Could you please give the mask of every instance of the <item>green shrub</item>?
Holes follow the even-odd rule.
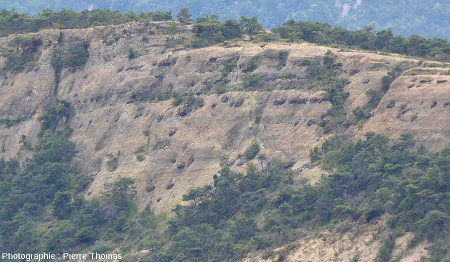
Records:
[[[317,59],[309,58],[304,58],[299,64],[299,66],[306,66],[307,68],[306,70],[307,74],[307,78],[312,79],[325,71],[325,67],[320,64],[321,63],[315,60]]]
[[[64,53],[63,62],[65,67],[70,67],[68,68],[76,69],[81,68],[86,64],[89,57],[89,52],[88,50],[89,44],[78,41],[74,41],[76,42],[69,43]]]
[[[201,47],[214,44],[228,40],[241,37],[242,33],[241,25],[236,21],[230,19],[224,22],[218,21],[218,16],[209,16],[197,18],[196,23],[194,23],[194,32],[197,38],[192,44],[193,47]]]
[[[236,65],[237,60],[236,58],[232,58],[227,60],[222,63],[223,67],[222,71],[221,69],[222,78],[224,78],[228,76],[233,70],[237,68],[237,63]]]
[[[20,123],[25,119],[15,118],[11,118],[13,119],[8,118],[6,119],[0,119],[0,124],[1,124],[8,128]]]
[[[259,74],[248,74],[243,77],[243,88],[246,90],[250,90],[248,91],[262,89],[263,85],[263,77]]]
[[[368,118],[367,117],[366,113],[364,109],[360,107],[358,107],[354,109],[353,108],[352,112],[356,119],[356,123],[361,122],[359,121],[364,121]]]
[[[244,73],[250,73],[256,70],[258,66],[257,63],[257,59],[258,58],[254,57],[251,59],[250,60],[248,64],[243,70]]]
[[[384,242],[377,254],[377,261],[381,261],[379,262],[386,261],[390,261],[392,256],[392,252],[394,248],[395,243],[395,239],[391,234]]]
[[[118,157],[110,154],[107,155],[107,160],[106,164],[108,171],[112,172],[116,170],[117,170],[118,166]]]
[[[281,37],[280,36],[278,33],[268,32],[263,32],[265,31],[258,33],[255,38],[257,41],[270,42],[279,41]]]
[[[176,37],[177,34],[180,33],[180,30],[178,26],[175,22],[171,22],[167,28],[165,33],[169,35],[166,39],[165,43],[165,47],[168,48],[175,47],[180,44],[182,43],[182,39]]]
[[[187,8],[181,8],[179,12],[178,12],[176,16],[178,21],[181,23],[186,24],[190,24],[192,21],[191,16],[193,16],[189,13],[189,9]]]
[[[277,69],[280,70],[286,66],[287,60],[289,55],[289,51],[285,50],[279,50],[278,54],[279,64],[277,65]]]
[[[61,121],[61,120],[70,118],[71,111],[70,104],[66,101],[58,101],[56,105],[48,107],[46,111],[38,118],[41,123],[42,126],[41,135],[47,130],[51,130],[52,132],[56,131],[56,129]]]
[[[432,210],[427,212],[425,216],[421,219],[416,222],[417,229],[420,234],[427,237],[428,239],[432,239],[439,235],[442,232],[447,230],[450,224],[450,220],[449,215],[443,212],[436,210]]]
[[[382,79],[382,87],[381,91],[382,91],[384,95],[389,89],[392,82],[401,75],[403,71],[401,67],[397,65],[394,68],[388,71],[388,75],[384,76]]]
[[[387,108],[391,108],[395,107],[395,100],[390,100],[387,105]]]
[[[182,104],[184,100],[182,96],[176,96],[172,104],[176,107]]]
[[[95,253],[108,253],[108,251],[113,251],[115,247],[115,246],[110,243],[106,244],[103,244],[96,247],[90,252]]]
[[[177,46],[183,43],[183,39],[179,38],[171,37],[167,37],[165,41],[164,47],[165,46],[167,48],[172,48]]]
[[[53,50],[51,54],[51,64],[52,66],[55,71],[55,81],[56,87],[58,87],[60,82],[61,74],[61,73],[65,66],[64,63],[64,55],[60,48],[59,50],[58,48],[54,49]],[[55,94],[56,92],[58,90],[55,90]]]
[[[336,45],[369,50],[385,51],[415,56],[425,57],[437,60],[445,61],[449,61],[450,57],[445,50],[448,50],[450,43],[441,39],[426,39],[417,35],[413,35],[407,38],[400,36],[394,36],[391,29],[387,29],[377,32],[368,27],[354,31],[349,30],[338,26],[333,28],[328,23],[320,23],[308,21],[295,21],[291,19],[279,26],[272,29],[272,32],[278,34],[283,38],[292,41],[296,41],[301,40],[322,45]]]
[[[311,162],[314,162],[320,159],[320,151],[318,146],[313,147],[315,148],[310,149],[309,154],[309,155]]]
[[[178,115],[184,117],[182,116],[186,116],[196,110],[203,107],[204,106],[204,102],[202,98],[198,97],[193,96],[195,95],[190,94],[184,101],[183,105],[178,111]]]
[[[136,49],[130,48],[128,50],[128,57],[130,60],[139,57],[139,55],[138,51],[134,50]]]
[[[76,41],[69,44],[66,49],[61,49],[57,48],[52,50],[51,57],[51,64],[55,72],[55,82],[57,88],[60,82],[61,73],[64,68],[69,68],[73,70],[80,69],[86,64],[89,57],[88,44],[83,43],[78,41]],[[58,91],[55,89],[55,93]]]
[[[240,26],[243,32],[244,33],[252,35],[257,33],[261,31],[262,29],[262,24],[258,22],[257,18],[256,17],[248,18],[244,16],[241,16],[240,21]]]
[[[223,94],[227,92],[227,88],[226,84],[222,82],[223,83],[219,83],[215,88],[214,92],[217,94]]]
[[[336,77],[336,70],[333,66],[316,77],[316,80],[313,81],[314,85],[321,87],[326,91],[326,99],[332,104],[332,108],[325,113],[321,117],[321,121],[319,124],[323,129],[323,133],[329,133],[333,131],[337,132],[342,129],[347,127],[345,125],[347,121],[347,115],[344,107],[345,101],[348,97],[348,93],[344,92],[344,87],[350,82],[346,79]]]
[[[158,141],[153,147],[153,149],[154,151],[166,148],[167,147],[170,145],[170,140],[166,139],[165,139]]]
[[[249,161],[253,159],[257,156],[260,151],[260,147],[257,143],[253,143],[245,152],[244,155],[247,161]]]
[[[7,248],[11,250],[22,251],[29,250],[36,251],[35,242],[26,240],[31,236],[37,236],[36,228],[42,220],[42,216],[47,216],[46,212],[52,210],[57,217],[62,218],[69,216],[71,208],[71,198],[69,193],[74,172],[70,165],[71,161],[77,152],[73,143],[68,140],[70,129],[66,124],[65,129],[57,132],[56,127],[65,115],[65,109],[70,106],[61,102],[55,105],[47,107],[40,118],[42,124],[38,144],[34,147],[32,158],[27,160],[19,175],[10,167],[0,160],[0,180],[2,195],[0,199],[2,210],[0,217],[0,248]],[[10,225],[17,225],[21,223],[20,230],[14,229]],[[9,169],[6,174],[2,172],[5,166]],[[45,245],[45,239],[39,245]],[[6,242],[1,240],[2,239],[10,239]],[[13,177],[20,178],[12,180]],[[66,242],[73,244],[70,240]],[[17,231],[17,233],[12,232],[11,230]]]
[[[20,36],[15,38],[11,41],[6,49],[0,50],[0,55],[6,58],[5,66],[2,68],[2,72],[18,73],[30,67],[34,62],[38,60],[41,54],[39,51],[39,47],[42,45],[42,41],[33,39],[26,37]]]
[[[143,145],[136,149],[134,153],[135,153],[135,156],[138,161],[141,162],[145,160],[146,149],[146,145]]]
[[[71,212],[71,208],[70,201],[71,203],[72,193],[70,192],[64,192],[58,191],[55,195],[52,205],[53,208],[53,212],[58,219],[63,219],[67,217],[70,213]]]
[[[255,124],[260,124],[260,122],[262,117],[259,113],[255,118]]]
[[[85,28],[101,25],[113,25],[122,24],[134,21],[143,21],[148,23],[148,21],[169,21],[173,19],[170,11],[166,12],[142,12],[138,14],[132,12],[122,13],[118,11],[112,11],[108,9],[104,9],[84,10],[80,12],[77,12],[72,9],[63,9],[59,12],[55,12],[49,9],[46,9],[34,16],[18,13],[14,10],[6,10],[0,14],[1,25],[0,26],[0,36],[6,36],[12,34],[19,34],[31,32],[36,32],[45,29],[53,28],[58,29]]]
[[[147,89],[145,90],[133,90],[131,93],[129,103],[140,101],[147,101],[156,102],[165,101],[175,96],[173,93],[169,92],[163,93],[159,93],[155,94]]]

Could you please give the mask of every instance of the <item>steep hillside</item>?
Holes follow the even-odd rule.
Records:
[[[42,116],[46,107],[58,101],[70,102],[70,116],[61,121],[57,129],[62,130],[65,122],[73,129],[70,138],[78,151],[72,163],[78,171],[92,176],[84,196],[89,199],[101,196],[106,186],[125,178],[134,178],[137,191],[136,202],[141,210],[149,203],[156,214],[171,214],[173,207],[182,202],[182,196],[195,187],[211,184],[215,173],[227,165],[234,171],[244,171],[250,163],[263,170],[272,159],[284,160],[292,170],[294,183],[316,183],[326,171],[310,161],[310,150],[336,133],[356,141],[370,131],[382,133],[394,138],[407,131],[430,152],[439,151],[450,140],[450,77],[446,64],[426,62],[396,56],[325,47],[304,43],[267,43],[237,40],[199,49],[184,48],[183,44],[194,37],[190,26],[179,25],[181,31],[176,37],[181,40],[175,48],[167,48],[169,22],[150,22],[69,30],[46,30],[21,36],[11,35],[0,39],[0,50],[16,53],[28,61],[0,59],[0,68],[4,68],[0,81],[0,158],[18,158],[22,164],[31,156],[30,148],[38,143]],[[307,256],[292,253],[292,262]],[[331,251],[325,251],[324,260]]]

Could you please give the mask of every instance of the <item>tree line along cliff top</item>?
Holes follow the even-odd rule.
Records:
[[[188,46],[194,48],[217,44],[227,40],[239,39],[246,35],[251,35],[251,39],[264,42],[279,41],[304,41],[317,44],[338,47],[347,47],[366,50],[387,52],[440,61],[450,61],[450,45],[447,40],[438,38],[427,39],[416,34],[406,37],[399,35],[394,35],[391,29],[376,31],[373,26],[367,26],[359,30],[351,30],[340,27],[333,27],[327,23],[289,20],[270,31],[263,30],[262,25],[256,17],[250,18],[242,16],[239,21],[231,19],[224,21],[220,21],[217,15],[208,15],[192,20],[188,8],[182,8],[176,16],[178,21],[186,24],[193,23],[193,28],[196,38]],[[172,21],[172,12],[142,12],[138,14],[132,12],[122,13],[118,11],[102,10],[85,10],[81,12],[77,12],[71,9],[56,12],[47,9],[33,16],[12,11],[2,10],[0,14],[0,36],[35,32],[45,29],[61,29],[84,28],[103,25],[114,25],[140,21]],[[173,31],[167,32],[170,36],[177,34],[177,26],[174,22]],[[7,56],[7,52],[2,52],[1,56]]]
[[[108,9],[123,12],[146,10],[176,11],[184,7],[188,7],[193,15],[197,17],[210,13],[219,15],[222,19],[239,19],[240,15],[259,17],[265,28],[270,29],[275,27],[289,19],[326,22],[336,26],[340,26],[354,30],[363,28],[364,25],[372,25],[378,29],[392,28],[393,32],[404,35],[418,34],[427,37],[439,37],[449,40],[450,33],[448,25],[450,18],[450,2],[441,0],[426,0],[418,1],[414,0],[402,1],[366,0],[246,0],[231,1],[213,0],[180,1],[158,0],[124,0],[120,1],[108,0],[22,0],[18,1],[0,0],[0,9],[4,8],[10,10],[14,8],[19,12],[30,14],[36,14],[46,8],[57,10],[72,8],[77,11],[81,11],[85,9]]]

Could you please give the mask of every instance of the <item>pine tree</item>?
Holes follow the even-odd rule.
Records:
[[[176,16],[178,21],[181,23],[186,24],[190,24],[193,20],[191,18],[192,15],[189,13],[189,9],[187,8],[181,8],[179,12]]]

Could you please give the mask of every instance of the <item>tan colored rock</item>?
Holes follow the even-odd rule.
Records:
[[[298,179],[316,183],[324,171],[309,165],[309,150],[326,139],[318,126],[320,118],[332,105],[324,99],[325,92],[304,88],[308,81],[305,67],[298,66],[304,58],[321,58],[330,49],[343,65],[341,76],[349,78],[351,83],[344,90],[350,94],[345,107],[350,115],[353,108],[364,105],[367,101],[366,90],[380,88],[381,79],[392,66],[400,65],[408,69],[417,65],[417,60],[353,51],[347,51],[307,44],[268,43],[264,46],[245,42],[235,42],[226,46],[214,46],[198,49],[186,49],[181,46],[170,49],[164,47],[167,22],[152,22],[67,30],[46,30],[26,36],[42,39],[41,56],[30,71],[0,77],[0,119],[21,119],[20,123],[11,127],[0,126],[0,157],[9,159],[19,154],[23,159],[31,153],[19,145],[20,135],[24,133],[31,144],[36,144],[39,125],[37,119],[45,106],[57,99],[70,101],[74,113],[69,122],[74,131],[71,138],[79,152],[73,164],[82,172],[94,175],[94,179],[85,196],[90,198],[103,193],[105,184],[112,183],[123,177],[135,178],[138,191],[137,202],[141,208],[150,203],[156,213],[168,213],[188,190],[212,182],[212,177],[226,161],[236,170],[245,172],[246,164],[240,156],[254,141],[261,146],[261,152],[269,159],[291,160],[296,162],[293,168]],[[448,119],[448,81],[438,84],[437,80],[447,80],[448,76],[433,76],[432,81],[413,88],[406,88],[414,76],[403,76],[396,81],[366,124],[360,130],[352,126],[347,135],[357,138],[369,131],[383,132],[389,135],[396,135],[406,131],[415,133],[420,141],[434,151],[449,140]],[[51,65],[51,54],[54,48],[67,46],[73,40],[89,43],[90,58],[82,70],[63,70],[58,91],[55,93],[54,71]],[[172,100],[154,101],[159,95],[172,94],[198,94],[204,105],[185,116],[180,116],[181,106],[175,107]],[[248,73],[261,77],[255,91],[241,91]],[[188,41],[193,37],[192,28],[180,25],[181,33],[176,37],[183,37]],[[107,166],[108,154],[118,157],[118,168],[111,172]],[[289,51],[286,65],[280,64],[279,50]],[[409,111],[397,118],[398,108],[403,103],[407,104]],[[127,55],[130,47],[142,55],[130,60]],[[0,38],[0,46],[6,46],[16,35]],[[226,63],[237,63],[232,72],[222,72]],[[244,72],[251,61],[256,61],[257,66],[253,72]],[[390,99],[396,99],[396,107],[392,109],[385,108]],[[262,168],[266,163],[255,158],[252,163]],[[225,82],[219,91],[225,94],[216,94],[216,87]],[[438,106],[430,108],[435,98]],[[418,118],[411,122],[414,113]]]
[[[401,133],[408,132],[414,135],[414,138],[418,144],[422,144],[432,151],[436,151],[446,145],[450,138],[450,76],[446,75],[406,75],[400,77],[392,83],[391,87],[372,114],[374,114],[360,130],[353,126],[350,131],[355,133],[357,137],[369,131],[385,134],[393,138],[398,138]],[[438,84],[437,82],[441,80],[448,81]]]
[[[284,261],[293,262],[318,262],[323,261],[332,262],[343,262],[361,261],[368,262],[377,261],[377,257],[378,253],[389,233],[384,220],[382,219],[373,224],[364,224],[342,225],[345,229],[339,229],[327,230],[319,233],[307,235],[294,242],[282,247],[274,249],[273,253],[276,259],[264,258],[263,254],[249,254],[242,262],[266,262],[277,261],[279,254],[284,253],[286,257]],[[428,256],[428,252],[427,247],[430,245],[425,241],[411,249],[407,248],[409,243],[414,237],[414,233],[408,232],[395,239],[395,244],[392,253],[392,261],[415,262],[421,261]]]

